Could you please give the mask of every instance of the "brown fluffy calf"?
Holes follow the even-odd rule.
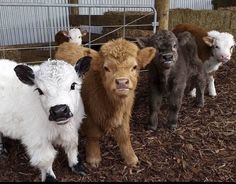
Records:
[[[89,48],[84,47],[79,45],[75,43],[74,43],[65,42],[60,45],[59,46],[55,54],[55,59],[64,60],[73,65],[81,58],[85,56],[91,56],[96,55],[97,52]]]
[[[99,143],[100,137],[104,134],[110,133],[116,141],[120,149],[122,156],[127,164],[133,166],[137,165],[138,159],[133,150],[130,139],[130,127],[129,123],[135,94],[139,71],[140,68],[148,64],[153,58],[155,56],[156,50],[150,46],[140,50],[135,44],[126,40],[120,38],[106,43],[102,46],[96,57],[93,57],[89,71],[86,73],[84,81],[82,85],[82,96],[87,117],[82,126],[82,132],[87,136],[86,151],[86,161],[94,167],[98,166],[101,160],[101,155]]]

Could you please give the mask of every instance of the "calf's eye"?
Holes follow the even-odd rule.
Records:
[[[137,69],[137,65],[135,65],[134,67],[133,65],[132,71],[133,71]]]
[[[218,49],[220,48],[216,45],[215,48]]]
[[[177,44],[175,44],[174,43],[173,48],[176,48],[177,46]]]
[[[75,85],[77,85],[76,81],[75,83],[74,81],[71,85],[71,90],[75,90]]]
[[[104,65],[104,69],[106,72],[110,72],[109,68],[105,66]]]
[[[40,88],[36,88],[35,90],[37,90],[39,94],[39,95],[43,95],[44,94]]]

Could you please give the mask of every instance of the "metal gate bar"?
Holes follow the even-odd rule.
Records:
[[[93,42],[97,41],[97,40],[106,36],[114,32],[123,28],[123,37],[125,37],[125,31],[126,27],[131,26],[136,26],[134,25],[130,25],[141,19],[151,14],[155,15],[154,16],[152,24],[144,24],[153,26],[153,33],[157,32],[156,31],[157,21],[157,14],[156,10],[154,6],[146,5],[98,5],[88,4],[84,5],[78,4],[49,4],[29,3],[0,3],[0,6],[17,7],[45,7],[47,8],[47,12],[48,18],[45,26],[43,27],[33,27],[30,29],[37,30],[41,30],[41,33],[43,29],[55,29],[55,27],[52,27],[52,20],[50,20],[50,8],[55,7],[69,7],[67,8],[76,7],[84,7],[89,9],[89,41],[85,46],[91,47],[91,45],[99,45],[97,44],[93,44]],[[123,21],[123,25],[112,31],[103,35],[100,37],[93,40],[91,40],[91,9],[94,8],[123,8],[124,12]],[[148,8],[152,10],[152,12],[131,22],[127,23],[126,22],[126,9],[128,8]],[[52,49],[58,46],[51,45],[51,41],[49,41],[49,45],[45,47],[46,46],[38,47],[34,47],[14,48],[5,48],[3,45],[0,50],[4,51],[11,50],[15,50],[36,49],[42,49],[49,48],[50,52],[50,57],[52,57]],[[9,29],[6,27],[0,27],[0,29]],[[101,26],[104,27],[116,27],[114,26]],[[67,28],[69,29],[71,27],[64,27],[62,28]]]

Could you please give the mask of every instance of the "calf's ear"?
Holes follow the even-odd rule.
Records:
[[[211,47],[213,46],[213,44],[214,38],[209,36],[206,36],[202,38],[205,43],[206,44]]]
[[[85,36],[89,33],[85,30],[83,31],[82,32],[82,36]]]
[[[155,56],[157,51],[156,50],[155,48],[151,47],[146,47],[146,48],[139,50],[137,58],[138,59],[138,63],[140,67],[140,68],[144,68],[146,65],[150,63]]]
[[[191,39],[192,37],[190,32],[186,31],[178,33],[177,34],[176,36],[180,45],[184,45],[188,43]]]
[[[143,47],[149,46],[149,41],[150,43],[149,38],[150,37],[138,37],[136,38],[137,44],[140,48],[145,48]]]
[[[59,45],[65,42],[69,42],[70,36],[69,36],[67,31],[59,31],[55,36],[55,41],[57,44],[58,45]]]
[[[100,67],[100,57],[99,53],[95,50],[89,48],[85,48],[83,52],[84,56],[90,56],[92,59],[91,67],[94,71],[98,71]]]
[[[29,66],[25,65],[17,65],[14,69],[15,72],[19,80],[25,84],[30,85],[30,86],[34,85],[34,81],[35,77],[34,72]]]
[[[89,69],[91,63],[92,57],[88,56],[83,56],[85,57],[80,58],[75,65],[75,69],[76,71],[79,76],[80,77],[84,75]]]

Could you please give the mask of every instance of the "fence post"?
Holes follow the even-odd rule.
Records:
[[[155,0],[155,7],[157,11],[158,17],[159,26],[159,30],[168,30],[169,14],[169,0]]]
[[[77,7],[71,7],[70,10],[70,15],[79,15],[79,8]],[[72,4],[78,4],[79,2],[79,0],[69,0],[69,3]]]

